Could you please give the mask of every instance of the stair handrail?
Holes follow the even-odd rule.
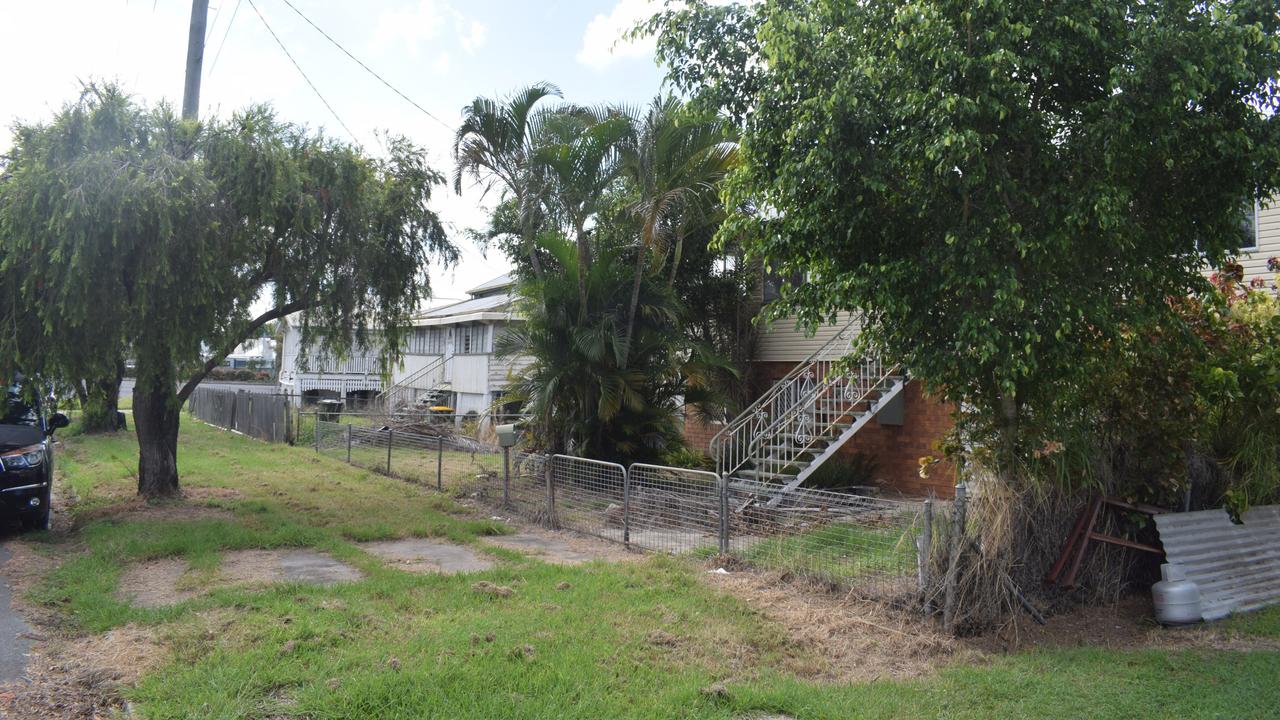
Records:
[[[448,358],[444,354],[428,363],[422,368],[388,387],[377,396],[378,400],[384,402],[388,412],[394,410],[389,403],[394,395],[398,395],[405,390],[414,387],[410,384],[420,379],[430,373],[440,369]],[[429,388],[416,388],[420,390]]]
[[[733,438],[737,431],[756,421],[757,417],[765,406],[772,403],[784,394],[798,389],[804,392],[802,383],[797,389],[797,383],[804,382],[807,373],[812,373],[813,379],[817,380],[817,373],[813,372],[819,363],[831,364],[847,355],[857,334],[860,317],[854,316],[833,337],[812,353],[806,360],[799,363],[715,434],[708,445],[709,449],[718,462],[725,453],[725,445]]]
[[[884,363],[877,357],[869,357],[860,361],[856,373],[838,374],[812,391],[806,398],[789,409],[771,423],[765,432],[755,438],[748,454],[748,459],[755,458],[758,464],[763,460],[763,443],[798,425],[797,421],[830,390],[844,383],[856,382],[857,395],[846,391],[844,401],[850,408],[867,400],[872,393],[882,389],[896,376],[901,375],[901,366],[896,364],[886,368]],[[815,416],[813,426],[808,433],[808,441],[791,445],[786,458],[774,458],[774,462],[790,462],[813,449],[819,439],[827,437],[827,431],[849,413],[843,412],[830,412],[825,421],[819,421]]]
[[[886,369],[885,364],[877,357],[868,357],[860,361],[856,372],[843,371],[832,373],[803,393],[793,402],[771,417],[763,414],[763,408],[757,411],[756,426],[737,448],[716,448],[717,473],[722,475],[735,473],[749,462],[755,461],[757,468],[763,467],[765,444],[791,428],[804,429],[796,422],[812,410],[811,425],[808,429],[808,439],[798,444],[793,443],[785,458],[770,458],[774,464],[783,465],[812,450],[819,439],[827,437],[827,432],[842,417],[848,415],[848,411],[819,411],[817,404],[827,392],[843,383],[846,387],[844,402],[849,408],[865,401],[872,392],[882,388],[896,375],[901,373],[901,365],[894,364]],[[850,381],[856,383],[856,393],[848,391]],[[738,424],[737,429],[748,428],[746,424]]]

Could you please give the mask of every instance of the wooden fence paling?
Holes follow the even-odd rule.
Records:
[[[210,388],[199,388],[189,397],[188,408],[193,415],[204,422],[226,429],[236,431],[269,442],[293,442],[296,438],[290,398],[286,396],[250,393],[243,391],[229,391]]]

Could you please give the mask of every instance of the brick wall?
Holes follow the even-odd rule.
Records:
[[[696,450],[708,454],[711,439],[724,427],[724,423],[709,421],[689,411],[685,416],[683,434],[686,443],[690,449]]]
[[[904,423],[900,426],[881,425],[874,419],[862,427],[837,453],[837,459],[841,456],[849,457],[861,450],[876,459],[878,483],[888,492],[919,496],[927,495],[931,491],[941,498],[950,498],[954,493],[955,471],[947,462],[931,466],[927,480],[919,476],[919,459],[924,456],[938,456],[939,452],[935,445],[952,427],[952,406],[923,395],[920,383],[909,383],[903,391],[904,403]],[[752,387],[757,396],[792,369],[795,364],[776,362],[752,362]]]

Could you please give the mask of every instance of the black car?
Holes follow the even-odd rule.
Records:
[[[0,424],[0,511],[19,521],[26,529],[43,529],[48,527],[50,512],[53,455],[51,442],[54,431],[67,425],[69,418],[58,412],[45,419],[38,402],[31,405],[21,399],[17,387],[8,391]]]

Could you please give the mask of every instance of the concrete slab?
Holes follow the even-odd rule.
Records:
[[[719,546],[717,536],[695,530],[659,529],[651,529],[633,528],[630,533],[630,541],[632,545],[645,549],[678,554],[708,547],[714,550]],[[621,528],[605,528],[601,534],[613,541],[622,542],[623,534]],[[734,537],[736,543],[738,538]]]
[[[485,541],[497,546],[526,553],[553,564],[574,565],[585,563],[603,557],[576,549],[567,542],[558,538],[535,534],[513,534],[513,535],[486,537]]]
[[[285,553],[280,559],[281,576],[285,580],[326,586],[344,582],[356,581],[363,577],[361,572],[355,568],[340,562],[327,555],[307,550],[296,550]]]
[[[11,589],[0,573],[0,683],[18,679],[25,673],[28,654],[30,650],[30,640],[22,635],[33,631],[13,606],[11,602]],[[6,548],[0,547],[0,571],[11,554]]]
[[[298,582],[325,586],[358,580],[363,577],[359,570],[322,553],[303,549],[285,550],[249,550],[229,552],[224,555],[221,571],[222,577],[231,584],[256,584],[282,582]]]
[[[359,545],[362,549],[405,571],[419,573],[438,573],[451,574],[483,571],[492,568],[495,563],[465,546],[419,538],[408,538],[396,540],[370,542]]]

